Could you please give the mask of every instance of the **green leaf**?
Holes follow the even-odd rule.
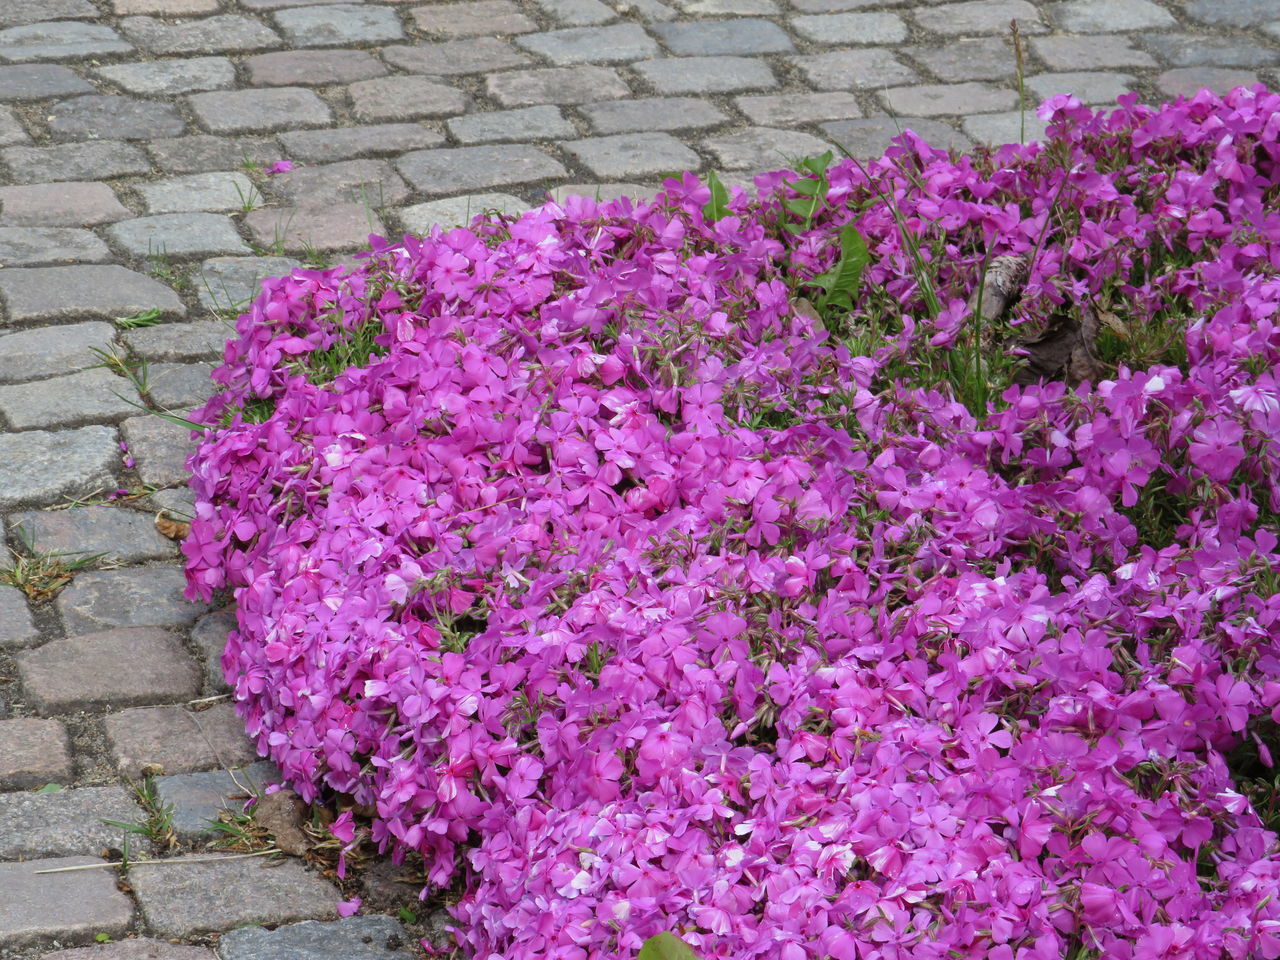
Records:
[[[798,216],[807,219],[812,216],[818,204],[817,199],[788,199],[783,203],[789,211]]]
[[[111,937],[108,933],[102,932],[95,935],[95,941],[99,943],[107,943],[111,942]]]
[[[822,154],[806,158],[801,161],[800,166],[816,176],[821,176],[830,166],[834,157],[833,151],[827,151]]]
[[[791,188],[796,192],[807,197],[816,197],[822,189],[824,185],[824,179],[815,179],[806,178],[796,180],[790,184]]]
[[[819,311],[824,312],[829,305],[836,305],[844,309],[852,306],[852,299],[859,287],[863,273],[870,261],[870,255],[864,239],[854,225],[850,223],[845,225],[840,234],[841,256],[833,269],[815,278],[815,283],[826,292],[818,304]]]
[[[60,784],[54,783],[49,783],[34,791],[38,794],[52,794],[60,792],[63,788]]]
[[[676,936],[668,932],[662,932],[645,941],[639,953],[638,960],[700,960],[689,946]]]
[[[413,911],[406,907],[401,907],[398,911],[398,916],[401,921],[405,923],[412,924],[417,922],[417,916]]]
[[[714,171],[707,175],[707,183],[710,189],[711,195],[709,202],[703,208],[704,218],[710,222],[718,221],[728,214],[727,205],[729,198],[728,190],[720,180]]]
[[[152,308],[131,316],[115,318],[115,324],[124,329],[133,329],[155,325],[161,321],[161,310],[157,308]]]

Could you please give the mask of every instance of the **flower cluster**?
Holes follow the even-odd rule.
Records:
[[[192,596],[233,587],[238,620],[222,661],[249,731],[304,798],[343,796],[395,858],[420,857],[433,886],[457,885],[456,935],[470,957],[513,960],[628,958],[654,932],[675,930],[705,958],[877,960],[1280,957],[1280,864],[1268,745],[1280,716],[1280,379],[1280,97],[1257,87],[1151,109],[1129,98],[1097,114],[1066,97],[1046,103],[1047,142],[956,158],[907,134],[876,163],[832,165],[815,204],[812,174],[774,173],[720,207],[696,178],[671,179],[653,202],[567,200],[398,243],[376,238],[363,265],[269,280],[228,347],[192,470],[197,512],[185,549]],[[1007,345],[1071,320],[1086,330],[1106,377],[1015,386]],[[814,310],[808,291],[838,260],[851,223],[869,254],[849,313]],[[1031,269],[1011,316],[981,323],[970,297],[996,256],[1021,257]]]

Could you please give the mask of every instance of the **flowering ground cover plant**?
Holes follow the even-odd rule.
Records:
[[[758,180],[758,196],[684,176],[651,202],[573,200],[420,238],[379,240],[359,270],[301,271],[268,283],[229,345],[193,467],[198,511],[185,547],[192,595],[234,587],[239,622],[222,661],[249,729],[302,795],[345,804],[333,832],[348,841],[362,828],[394,856],[421,858],[433,885],[456,888],[457,937],[466,956],[496,960],[627,958],[662,930],[716,959],[1280,957],[1280,819],[1269,751],[1280,717],[1280,383],[1280,213],[1280,97],[1257,88],[1150,109],[1130,99],[1096,114],[1068,97],[1049,101],[1046,143],[954,157],[907,135],[874,164],[816,161]],[[985,282],[999,264],[1018,290]]]

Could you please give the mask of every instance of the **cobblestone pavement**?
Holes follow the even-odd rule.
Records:
[[[9,585],[0,594],[0,960],[204,960],[288,956],[363,960],[405,956],[415,934],[390,915],[333,920],[339,891],[298,859],[265,869],[260,860],[197,861],[219,808],[274,773],[256,758],[234,715],[216,664],[230,615],[184,602],[176,547],[152,522],[155,510],[185,511],[186,432],[134,407],[127,381],[101,365],[103,351],[134,367],[145,360],[151,400],[181,412],[201,402],[226,326],[261,278],[356,251],[371,231],[418,231],[492,207],[517,212],[553,193],[643,193],[670,171],[720,169],[731,180],[837,144],[860,156],[879,152],[900,125],[955,146],[1017,138],[1021,124],[1008,22],[1015,17],[1026,40],[1028,99],[1069,91],[1097,104],[1134,89],[1150,100],[1278,77],[1280,10],[1275,0],[613,0],[498,0],[316,3],[312,0],[0,0],[0,507],[10,548],[99,554],[55,598],[37,603]],[[134,834],[131,855],[188,858],[172,865],[131,867],[125,884],[114,867],[43,874],[42,869],[93,864],[126,841],[119,824],[147,820],[133,783],[150,771],[158,801],[173,805],[176,854]],[[390,912],[413,892],[384,865],[364,879],[366,907]],[[116,320],[142,314],[163,322],[130,329]],[[271,176],[265,166],[287,158],[300,166]],[[130,498],[89,506],[122,489]]]

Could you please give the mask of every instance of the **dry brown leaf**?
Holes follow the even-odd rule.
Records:
[[[190,531],[190,523],[171,519],[162,511],[156,515],[155,522],[156,529],[166,538],[177,541],[185,540]]]
[[[254,822],[269,833],[274,839],[277,847],[288,855],[303,856],[313,845],[302,828],[307,806],[293,790],[283,789],[260,799],[254,808]]]
[[[992,259],[988,265],[981,287],[970,298],[969,309],[976,313],[979,308],[979,293],[981,293],[981,317],[990,323],[1002,317],[1020,296],[1028,277],[1028,262],[1025,256],[999,256]]]
[[[1073,387],[1084,381],[1096,382],[1105,375],[1095,350],[1099,327],[1098,320],[1092,308],[1084,307],[1080,310],[1081,321],[1069,315],[1057,315],[1046,331],[1037,337],[1019,341],[1017,345],[1026,354],[1023,365],[1012,378],[1016,384],[1026,385],[1042,381],[1059,381]]]

